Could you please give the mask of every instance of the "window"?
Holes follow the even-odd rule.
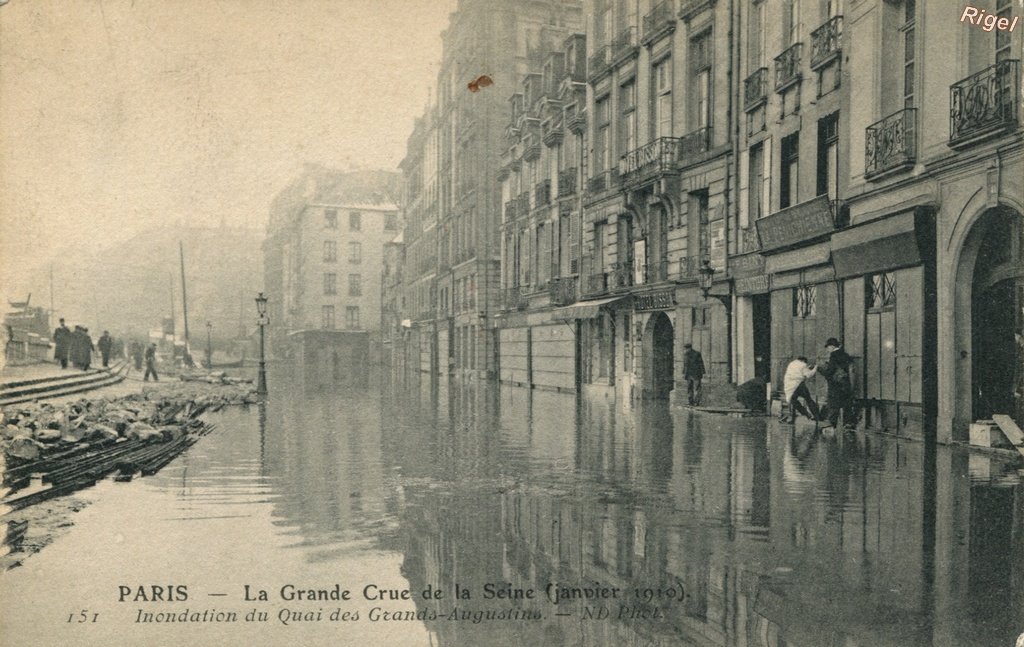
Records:
[[[794,288],[792,295],[792,311],[793,317],[800,318],[807,318],[815,316],[816,312],[816,285],[806,285]]]
[[[333,273],[325,273],[323,276],[323,290],[325,295],[333,295],[337,294],[337,276]]]
[[[916,0],[905,0],[904,8],[905,22],[903,27],[904,37],[904,81],[903,85],[904,91],[904,108],[910,108],[914,106],[915,64],[915,18]]]
[[[346,306],[346,319],[345,323],[347,329],[354,330],[360,328],[359,315],[359,306]]]
[[[800,24],[800,4],[799,0],[784,0],[783,5],[783,24],[782,29],[783,41],[783,45],[787,48],[799,42]]]
[[[708,30],[692,39],[690,45],[691,76],[695,91],[690,93],[692,102],[691,119],[691,126],[694,131],[709,127],[711,120],[711,64],[712,58],[711,41],[711,31]]]
[[[838,113],[834,113],[818,121],[818,158],[817,181],[817,195],[827,195],[831,201],[837,198],[838,160]]]
[[[671,61],[669,56],[655,64],[651,74],[655,82],[652,84],[654,96],[652,103],[652,126],[654,130],[654,137],[668,137],[672,135]]]
[[[385,214],[385,229],[390,230],[398,230],[398,219],[396,214]]]
[[[325,227],[331,229],[337,229],[338,225],[338,215],[336,209],[327,209],[324,214],[325,220]]]
[[[361,213],[354,211],[349,213],[349,231],[361,231]]]
[[[707,190],[701,190],[690,194],[690,203],[694,219],[691,223],[696,226],[692,229],[697,232],[697,258],[702,262],[710,257],[710,231],[709,194]]]
[[[357,264],[361,263],[361,242],[348,242],[348,259],[350,264]]]
[[[796,202],[798,198],[798,185],[799,171],[798,167],[799,157],[799,131],[783,138],[781,144],[780,208],[785,208]]]
[[[322,316],[321,323],[321,327],[325,329],[335,329],[335,307],[332,305],[323,305],[321,314]]]
[[[1011,57],[1011,32],[1003,30],[995,30],[995,61],[998,63]],[[998,18],[1005,18],[1012,21],[1011,0],[997,0],[996,5],[996,14]],[[1004,74],[1008,81],[1011,75]]]
[[[868,311],[885,309],[895,307],[896,303],[896,277],[894,272],[885,272],[872,275],[866,277],[866,293],[865,304]]]
[[[761,0],[752,6],[750,13],[748,25],[748,62],[748,75],[765,66],[765,35],[764,24],[766,0]]]
[[[596,101],[595,106],[596,117],[595,119],[596,129],[594,147],[595,154],[594,167],[596,171],[600,172],[605,170],[610,167],[610,128],[609,101],[607,96]]]
[[[764,174],[764,145],[760,143],[750,148],[749,157],[749,178],[748,207],[749,218],[756,220],[766,215],[766,204],[764,200],[763,182]]]
[[[349,274],[348,296],[361,296],[361,275],[357,274]]]
[[[625,153],[636,149],[636,86],[633,80],[621,86],[620,91],[620,103],[622,114],[620,141],[620,152]]]
[[[337,259],[337,245],[335,241],[331,240],[323,241],[323,262],[335,262]]]

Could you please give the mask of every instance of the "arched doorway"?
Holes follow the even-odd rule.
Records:
[[[646,386],[644,392],[648,397],[659,398],[668,398],[674,386],[674,330],[671,320],[664,312],[654,312],[647,322],[644,347],[647,369],[645,377]]]
[[[965,239],[957,268],[955,317],[956,323],[956,418],[963,423],[991,418],[993,414],[1008,414],[1020,425],[1024,425],[1023,398],[1014,396],[1024,388],[1024,346],[1021,341],[1024,328],[1024,228],[1020,214],[1009,208],[1001,207],[988,210],[978,219]]]

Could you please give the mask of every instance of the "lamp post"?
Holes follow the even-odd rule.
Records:
[[[719,300],[725,308],[726,314],[726,352],[727,356],[726,363],[726,377],[728,381],[732,382],[732,325],[731,316],[732,312],[731,295],[727,294],[723,295],[719,294],[710,295]],[[702,292],[703,300],[707,300],[714,282],[714,275],[717,271],[710,264],[710,259],[704,259],[698,273],[698,285]]]
[[[265,357],[265,328],[269,323],[269,319],[266,314],[267,304],[267,299],[261,291],[255,299],[259,316],[258,324],[260,333],[259,358],[259,366],[257,386],[257,396],[262,399],[265,399],[268,393],[266,380]]]
[[[206,322],[207,336],[206,359],[206,365],[207,369],[212,369],[212,323],[208,321]]]

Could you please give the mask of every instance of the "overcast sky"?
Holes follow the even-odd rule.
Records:
[[[0,295],[13,297],[25,283],[25,270],[45,263],[55,251],[77,244],[97,246],[162,222],[262,227],[270,199],[308,160],[338,167],[395,168],[403,156],[405,140],[428,99],[441,54],[440,36],[456,0],[10,0],[0,11]]]

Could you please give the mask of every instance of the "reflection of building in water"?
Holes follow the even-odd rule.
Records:
[[[434,474],[433,487],[408,488],[399,536],[410,583],[452,590],[456,582],[474,588],[474,600],[464,608],[540,610],[542,620],[487,624],[428,622],[440,645],[751,645],[940,645],[1011,644],[1024,618],[1024,489],[1017,480],[1000,486],[999,474],[1010,466],[990,459],[989,480],[971,482],[965,453],[939,451],[937,472],[929,470],[924,446],[880,437],[807,435],[757,421],[702,417],[646,404],[625,416],[615,401],[503,388],[497,404],[478,387],[453,386],[444,396],[446,411],[429,441],[405,438],[409,450],[388,452],[403,471],[415,469],[419,480]],[[641,621],[619,616],[619,604],[609,603],[609,619],[584,621],[580,602],[554,607],[545,601],[485,602],[477,594],[485,581],[542,592],[550,582],[579,587],[597,582],[624,590],[681,587],[683,599],[653,601],[664,617]],[[551,440],[554,426],[574,441],[568,449]],[[448,612],[456,602],[447,600],[419,606]],[[561,412],[558,417],[536,415],[541,407]]]

